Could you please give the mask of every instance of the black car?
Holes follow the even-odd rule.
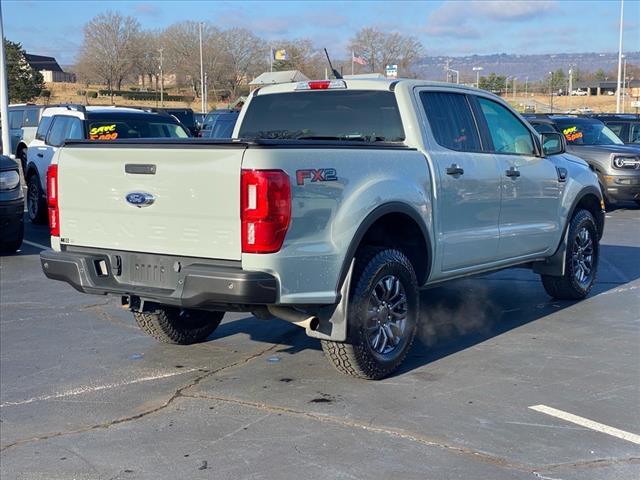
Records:
[[[228,139],[232,137],[233,130],[239,115],[240,111],[233,109],[220,109],[209,112],[204,121],[202,129],[199,136],[204,138],[221,139]]]
[[[195,114],[191,108],[154,108],[150,111],[159,112],[163,112],[173,116],[176,118],[188,129],[192,136],[198,136],[199,128],[196,122]]]
[[[603,122],[626,144],[640,144],[640,115],[636,114],[599,114],[590,116]]]
[[[0,158],[0,253],[12,253],[18,250],[22,244],[24,231],[24,196],[23,191],[20,185],[20,181],[17,162],[6,156],[2,155]]]

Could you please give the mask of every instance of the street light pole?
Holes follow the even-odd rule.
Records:
[[[200,74],[201,96],[201,112],[205,112],[204,87],[204,79],[203,56],[202,33],[202,27],[203,23],[199,21],[199,33],[200,67]]]
[[[525,97],[528,96],[528,76],[526,76],[525,79]]]
[[[621,113],[621,85],[622,63],[623,36],[623,26],[624,0],[621,0],[620,7],[620,16],[619,39],[618,66],[617,80],[616,101],[616,113]]]
[[[164,86],[163,65],[163,48],[159,48],[158,50],[160,54],[160,63],[159,67],[160,75],[160,106],[162,107],[165,105],[163,104],[164,98]]]
[[[505,99],[508,95],[508,84],[509,80],[511,77],[511,75],[507,75],[505,79]]]
[[[622,87],[621,113],[625,113],[625,108],[626,92],[628,84],[627,83],[626,68],[627,64],[627,60],[628,59],[624,58],[623,68]]]
[[[479,83],[480,71],[484,70],[483,69],[483,67],[473,67],[472,71],[476,71],[476,88],[479,88]]]
[[[512,91],[513,97],[512,97],[515,102],[516,98],[516,83],[517,77],[514,77],[512,81],[513,87],[512,86]]]
[[[10,134],[8,116],[8,87],[6,65],[5,48],[3,30],[2,13],[0,4],[0,40],[2,43],[0,46],[0,107],[2,131],[2,138],[3,154],[8,156],[12,154],[10,142]]]
[[[550,113],[553,113],[553,72],[549,72],[549,84],[550,104]]]

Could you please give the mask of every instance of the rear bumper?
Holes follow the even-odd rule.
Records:
[[[110,294],[139,297],[144,300],[186,308],[205,309],[248,309],[252,306],[277,304],[277,279],[268,273],[245,271],[229,262],[217,264],[211,261],[191,258],[114,251],[60,252],[45,250],[40,254],[43,271],[48,278],[66,282],[80,292],[99,295]]]

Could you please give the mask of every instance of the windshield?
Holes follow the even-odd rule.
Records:
[[[250,139],[332,140],[344,140],[370,142],[403,142],[405,137],[394,93],[387,91],[373,91],[341,90],[333,91],[295,92],[259,95],[252,99],[244,117],[239,134],[239,138]]]
[[[622,140],[602,122],[596,121],[576,121],[572,119],[570,120],[560,120],[555,122],[559,129],[563,134],[568,144],[575,145],[623,145]]]
[[[160,118],[152,120],[124,119],[121,117],[116,120],[94,120],[89,122],[89,140],[110,140],[123,139],[146,138],[186,138],[189,136],[182,126],[176,123],[168,122]]]

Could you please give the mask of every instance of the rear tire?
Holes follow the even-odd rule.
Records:
[[[595,221],[591,213],[586,210],[579,210],[574,215],[569,226],[567,241],[567,249],[565,261],[565,274],[561,276],[540,275],[545,291],[554,298],[568,300],[579,300],[585,298],[593,286],[597,271],[599,256],[599,237]]]
[[[43,224],[47,223],[47,205],[43,198],[40,181],[37,175],[31,175],[28,180],[27,185],[28,189],[27,194],[27,210],[30,221],[35,224]]]
[[[384,378],[396,370],[405,358],[411,347],[415,336],[419,312],[419,293],[415,272],[409,259],[399,250],[364,247],[357,256],[354,272],[347,317],[348,325],[348,343],[328,341],[320,341],[325,355],[335,368],[342,373],[355,377],[375,380]]]
[[[225,312],[211,312],[198,310],[182,309],[175,307],[161,306],[154,312],[133,312],[134,317],[140,329],[162,343],[186,345],[202,342],[207,339],[220,324]]]

